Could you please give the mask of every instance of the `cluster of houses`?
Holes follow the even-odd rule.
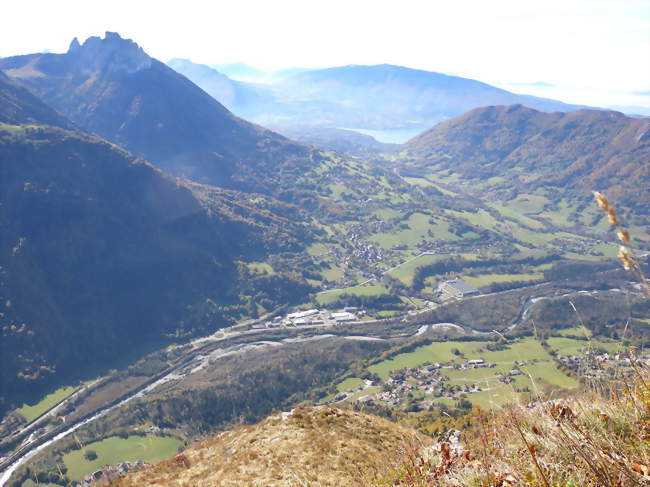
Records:
[[[595,245],[606,244],[607,242],[600,240],[595,240],[572,237],[560,237],[552,240],[549,245],[562,252],[573,252],[585,255],[600,255],[600,252],[594,248]]]
[[[140,470],[150,465],[148,462],[137,460],[132,462],[126,461],[120,463],[116,465],[107,466],[88,475],[84,476],[80,482],[74,483],[75,487],[98,487],[109,486],[120,477],[128,472]]]
[[[650,368],[650,354],[635,359],[633,364],[631,357],[620,354],[611,354],[607,352],[587,349],[582,354],[562,355],[558,354],[556,357],[566,368],[575,372],[583,377],[591,379],[607,379],[614,375],[619,375],[628,373],[632,374],[634,370],[634,366]]]
[[[354,307],[348,307],[335,312],[329,312],[324,310],[312,309],[290,313],[284,316],[278,316],[271,320],[258,324],[252,325],[253,329],[271,328],[292,326],[294,327],[312,325],[334,325],[358,320],[365,312]]]
[[[380,401],[390,406],[399,406],[409,394],[419,392],[429,397],[429,402],[438,398],[446,398],[459,399],[462,394],[478,392],[484,390],[480,381],[463,384],[449,384],[450,378],[441,373],[441,369],[467,370],[478,368],[494,368],[496,365],[479,358],[457,363],[450,362],[443,364],[438,363],[428,364],[413,368],[400,369],[392,372],[390,377],[381,384],[381,391],[361,396],[355,400],[359,402]],[[524,363],[516,363],[512,370],[502,375],[499,380],[504,383],[514,382],[515,377],[522,374],[518,367]],[[336,396],[334,400],[339,401],[344,400],[350,394],[359,392],[375,384],[366,380],[364,384],[348,394],[342,393]]]

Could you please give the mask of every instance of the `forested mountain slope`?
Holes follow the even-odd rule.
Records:
[[[650,212],[650,194],[645,190],[650,184],[650,120],[627,117],[618,112],[591,110],[583,110],[567,113],[544,113],[519,105],[480,108],[439,124],[405,144],[405,165],[412,168],[427,167],[451,171],[468,181],[480,182],[498,178],[495,186],[510,190],[531,191],[541,188],[586,192],[597,189],[606,190],[610,196],[625,205],[644,213]]]
[[[16,402],[24,392],[38,393],[44,385],[54,383],[63,375],[78,377],[80,363],[94,367],[111,362],[115,357],[159,342],[166,335],[187,335],[224,326],[231,319],[221,306],[240,304],[241,271],[237,259],[263,257],[268,252],[297,248],[300,224],[273,213],[272,209],[257,209],[234,193],[212,188],[208,196],[166,176],[149,164],[96,137],[46,126],[23,126],[0,124],[0,267],[0,304],[2,315],[2,392]],[[306,283],[273,275],[273,295],[267,297],[285,302],[309,289]],[[269,284],[247,279],[247,288],[269,290]],[[310,234],[300,229],[300,242]]]

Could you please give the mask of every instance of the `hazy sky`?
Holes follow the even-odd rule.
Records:
[[[340,65],[389,63],[474,78],[515,91],[556,98],[569,102],[596,105],[638,105],[650,107],[650,0],[326,0],[277,0],[179,1],[117,0],[97,2],[92,0],[29,1],[23,0],[3,3],[3,20],[0,24],[0,56],[49,50],[64,52],[73,36],[81,40],[111,30],[136,41],[151,55],[163,60],[182,56],[204,64],[243,61],[255,66],[272,69],[291,66],[320,67]],[[554,86],[530,85],[540,81]]]

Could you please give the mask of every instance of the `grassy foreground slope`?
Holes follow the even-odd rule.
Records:
[[[650,426],[650,393],[646,377],[639,375],[623,383],[607,384],[607,393],[583,392],[569,399],[539,401],[531,407],[513,406],[487,414],[477,409],[455,423],[467,425],[460,431],[453,430],[433,441],[407,428],[370,415],[327,407],[301,408],[269,418],[257,425],[242,428],[219,435],[187,450],[180,456],[124,477],[113,484],[118,487],[202,485],[207,487],[237,485],[272,486],[450,486],[558,486],[565,487],[606,485],[623,487],[649,484],[650,478],[650,444],[647,439]]]
[[[298,408],[291,412],[269,417],[257,425],[240,428],[214,437],[184,452],[185,461],[172,459],[128,476],[114,483],[114,487],[200,485],[204,487],[249,486],[279,486],[316,485],[322,486],[367,485],[376,474],[385,470],[385,459],[403,449],[412,449],[427,443],[428,439],[414,431],[374,416],[329,407]]]

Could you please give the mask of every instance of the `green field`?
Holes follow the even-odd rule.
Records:
[[[386,222],[393,220],[402,216],[402,212],[389,208],[383,208],[372,213],[382,220]]]
[[[328,252],[328,247],[325,245],[321,243],[315,243],[307,247],[307,253],[312,256],[316,256],[324,254]]]
[[[522,224],[528,227],[535,229],[541,229],[545,228],[545,225],[537,220],[524,215],[518,207],[512,205],[492,204],[491,206],[498,211],[505,217],[513,218]]]
[[[615,342],[607,342],[596,340],[581,340],[565,337],[549,337],[547,341],[550,347],[557,351],[560,355],[575,355],[580,353],[580,351],[586,347],[590,346],[594,348],[603,349],[612,354],[623,347],[620,344]]]
[[[370,284],[372,285],[358,286],[328,291],[318,294],[316,298],[318,304],[323,305],[329,304],[335,301],[343,294],[349,294],[361,296],[371,296],[388,293],[388,289],[383,284]]]
[[[425,178],[413,177],[404,177],[403,179],[406,181],[410,184],[415,185],[421,187],[434,187],[435,185],[426,179]]]
[[[509,203],[519,209],[526,213],[538,213],[544,210],[544,207],[549,204],[550,204],[550,200],[544,196],[531,194],[520,194],[513,200]]]
[[[331,192],[333,199],[340,199],[344,194],[353,195],[354,197],[355,193],[342,184],[332,184],[327,187]]]
[[[541,381],[556,386],[564,388],[572,388],[578,386],[578,381],[566,375],[555,367],[554,363],[541,362],[539,363],[531,364],[521,367],[524,374],[532,376],[534,381]]]
[[[493,283],[500,283],[518,281],[535,281],[543,278],[543,273],[522,273],[520,274],[487,274],[476,276],[463,276],[464,280],[476,287],[480,287],[489,285]]]
[[[416,245],[424,239],[432,239],[450,241],[456,241],[460,238],[449,231],[450,226],[448,221],[443,218],[421,213],[414,213],[403,224],[408,228],[402,228],[400,224],[396,229],[387,232],[377,233],[371,236],[369,240],[374,241],[386,249],[390,249],[396,246],[405,246],[410,247]]]
[[[459,193],[450,190],[434,182],[433,186],[442,193],[449,196],[457,196],[458,194]],[[435,176],[429,175],[427,175],[427,180],[431,180],[433,179],[435,182]]]
[[[64,455],[63,460],[68,469],[67,476],[73,480],[80,480],[83,476],[93,472],[106,465],[113,465],[123,461],[131,461],[140,460],[152,463],[161,461],[169,458],[177,452],[182,443],[179,439],[152,435],[142,436],[130,436],[126,439],[111,437],[104,440],[88,444],[81,450],[75,450]],[[83,457],[85,450],[94,450],[97,454],[97,458],[90,462]]]
[[[28,422],[32,421],[49,410],[64,399],[71,395],[77,389],[74,387],[65,387],[59,389],[52,393],[47,395],[39,402],[33,405],[23,405],[18,411]]]
[[[587,328],[583,325],[580,325],[569,328],[561,329],[556,331],[557,334],[561,336],[572,336],[590,338],[592,337],[592,332]]]
[[[348,398],[347,399],[346,401],[353,401],[361,397],[379,392],[381,388],[377,386],[373,386],[366,388],[361,391],[356,392]]]
[[[419,267],[431,264],[441,259],[444,255],[421,255],[416,258],[407,262],[387,273],[392,277],[400,280],[405,284],[409,286],[412,284],[415,270]]]
[[[495,219],[490,213],[483,209],[479,209],[477,212],[473,213],[465,211],[445,210],[446,213],[453,215],[456,217],[463,218],[473,224],[487,229],[494,230],[500,222]]]
[[[512,370],[516,362],[530,362],[520,367],[523,374],[515,377],[514,385],[520,388],[528,387],[532,393],[546,385],[572,389],[578,385],[577,381],[560,371],[550,355],[535,338],[529,337],[509,344],[505,350],[488,351],[484,348],[487,342],[466,342],[462,341],[436,342],[370,366],[368,370],[376,374],[384,380],[388,378],[391,371],[407,367],[412,368],[427,362],[435,362],[444,363],[452,360],[456,362],[481,358],[495,367],[476,368],[463,370],[444,368],[439,372],[449,378],[449,384],[462,385],[478,384],[484,391],[467,393],[468,400],[483,407],[499,406],[517,399],[519,394],[515,392],[512,385],[505,385],[499,381],[499,374],[506,374]],[[450,352],[454,347],[464,354],[462,358]]]
[[[325,280],[329,281],[334,282],[340,279],[344,276],[344,271],[339,267],[335,265],[331,264],[329,268],[321,271],[320,273]]]
[[[364,384],[363,380],[358,378],[349,378],[337,385],[337,390],[340,392],[348,391],[349,390],[353,390],[360,386]]]
[[[391,371],[407,367],[414,367],[426,362],[438,362],[443,363],[458,358],[450,351],[455,348],[468,355],[483,347],[487,342],[433,342],[435,343],[418,348],[414,351],[397,355],[394,357],[368,367],[369,371],[376,374],[384,380],[388,378]]]

